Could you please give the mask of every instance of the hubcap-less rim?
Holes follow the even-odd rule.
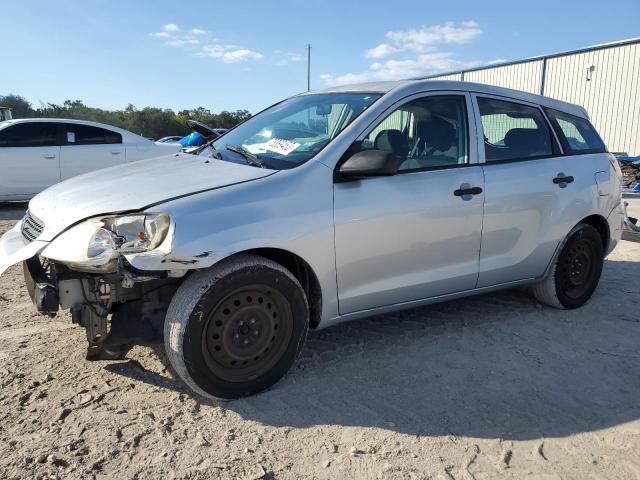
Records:
[[[279,360],[289,344],[293,322],[290,305],[282,294],[265,285],[253,285],[235,290],[224,298],[208,315],[202,343],[203,354],[207,365],[215,375],[224,380],[232,382],[250,381],[270,370]]]
[[[562,263],[561,272],[561,284],[563,292],[567,297],[574,299],[582,297],[591,286],[595,269],[595,262],[593,261],[594,253],[590,243],[584,240],[577,240],[566,253]]]

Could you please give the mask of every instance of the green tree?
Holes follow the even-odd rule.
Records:
[[[210,109],[201,106],[193,109],[184,110],[177,113],[170,109],[164,109],[153,107],[146,107],[138,110],[133,104],[129,104],[124,110],[106,110],[85,105],[82,100],[66,100],[63,104],[45,103],[35,110],[25,98],[12,94],[0,97],[0,106],[7,106],[13,108],[13,118],[31,118],[35,117],[52,118],[64,118],[94,121],[120,127],[145,137],[157,139],[169,135],[187,135],[190,131],[186,121],[190,119],[196,120],[213,128],[230,128],[252,116],[247,110],[238,110],[234,112],[223,111],[219,113],[212,113]]]
[[[31,103],[24,98],[18,95],[10,94],[5,96],[0,95],[0,106],[4,107],[8,107],[12,109],[12,113],[14,118],[31,118],[35,116],[35,112],[32,107]]]

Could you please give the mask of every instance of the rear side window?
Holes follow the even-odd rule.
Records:
[[[57,124],[48,122],[31,122],[29,123],[21,123],[10,126],[0,131],[0,147],[32,147],[57,146]]]
[[[68,144],[84,145],[105,144],[105,131],[101,128],[92,126],[77,124],[66,124],[66,140]]]
[[[546,112],[562,144],[565,151],[569,154],[601,153],[606,152],[606,147],[595,129],[587,119],[582,118],[551,109],[545,109]]]
[[[556,153],[548,124],[541,111],[537,108],[517,103],[489,98],[477,97],[484,134],[485,157],[487,162],[529,159],[550,156]]]

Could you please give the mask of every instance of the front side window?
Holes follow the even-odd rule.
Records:
[[[278,104],[253,117],[227,133],[212,144],[216,151],[215,155],[221,159],[245,164],[245,160],[238,150],[237,146],[256,156],[266,167],[274,169],[286,169],[293,168],[306,162],[317,154],[357,117],[377,100],[382,95],[375,93],[346,93],[311,94],[293,97]],[[203,150],[202,154],[211,154],[207,150]]]
[[[0,130],[0,147],[34,147],[57,146],[57,124],[49,122],[31,122],[29,123],[19,123]]]
[[[464,95],[443,95],[423,97],[406,103],[394,111],[375,127],[362,142],[361,149],[377,149],[393,153],[398,160],[398,172],[438,168],[453,167],[468,164],[468,146],[466,102]]]
[[[602,153],[606,151],[606,147],[595,129],[588,120],[551,109],[545,109],[546,112],[553,125],[564,148],[567,153],[581,154],[588,153]]]
[[[498,161],[517,160],[549,156],[555,154],[550,129],[541,111],[537,108],[513,102],[481,97],[477,97],[484,137],[485,156],[487,162]]]

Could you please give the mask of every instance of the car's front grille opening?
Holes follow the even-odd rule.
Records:
[[[41,234],[44,229],[44,223],[40,220],[33,216],[30,211],[28,211],[22,223],[21,232],[24,238],[29,242],[36,240]]]

